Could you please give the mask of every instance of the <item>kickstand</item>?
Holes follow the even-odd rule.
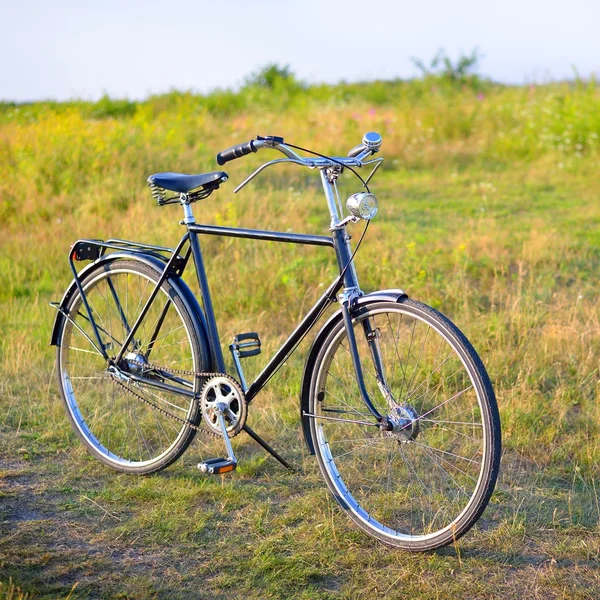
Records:
[[[285,467],[290,470],[295,471],[297,470],[293,467],[280,455],[264,440],[246,424],[243,426],[243,430],[255,441],[269,453],[279,462]]]

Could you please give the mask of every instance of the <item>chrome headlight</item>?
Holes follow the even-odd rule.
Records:
[[[360,192],[352,195],[348,198],[346,205],[349,211],[353,216],[368,220],[372,219],[378,213],[378,201],[374,194],[365,192]]]

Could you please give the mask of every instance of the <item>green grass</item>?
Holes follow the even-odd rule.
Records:
[[[219,92],[204,98],[177,92],[138,103],[113,101],[0,106],[0,163],[6,166],[0,184],[0,563],[0,598],[295,598],[597,598],[600,593],[600,299],[600,186],[597,175],[600,152],[599,90],[593,82],[510,88],[487,83],[462,89],[428,77],[419,81],[311,87],[289,86],[274,93],[252,86],[239,93]],[[260,133],[284,135],[287,140],[325,152],[345,153],[369,129],[382,132],[385,163],[372,184],[381,206],[357,259],[362,288],[398,287],[449,315],[468,336],[484,360],[495,387],[503,423],[504,456],[498,489],[478,526],[452,548],[414,556],[379,545],[352,527],[329,495],[302,441],[298,415],[299,378],[308,346],[306,342],[251,407],[249,423],[302,470],[288,474],[243,435],[233,441],[242,463],[236,474],[223,478],[201,478],[194,465],[217,452],[199,438],[178,463],[156,477],[134,478],[113,473],[88,457],[72,433],[59,397],[49,341],[54,314],[47,302],[59,299],[70,279],[66,258],[71,243],[79,237],[124,237],[172,246],[181,234],[177,207],[156,208],[144,182],[155,171],[215,171],[215,152]],[[336,273],[328,250],[208,237],[205,252],[222,338],[256,328],[265,344],[262,356],[245,361],[250,379]],[[325,234],[328,220],[316,175],[293,167],[268,170],[255,184],[234,197],[232,186],[270,155],[263,153],[226,165],[231,181],[195,209],[199,221]],[[346,175],[343,193],[358,191],[358,186]]]

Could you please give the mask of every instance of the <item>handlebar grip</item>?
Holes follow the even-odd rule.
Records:
[[[348,153],[348,157],[349,157],[353,158],[357,156],[366,149],[364,145],[362,143],[352,148]]]
[[[230,161],[257,151],[254,145],[254,140],[250,140],[249,142],[244,143],[233,146],[218,153],[216,159],[218,164],[221,166]]]

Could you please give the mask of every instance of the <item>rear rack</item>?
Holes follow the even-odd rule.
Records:
[[[175,248],[141,243],[128,240],[112,239],[105,241],[98,239],[79,239],[71,247],[68,257],[68,262],[74,278],[74,283],[82,299],[89,320],[92,326],[98,345],[89,337],[85,334],[98,351],[105,359],[109,359],[102,347],[102,342],[82,285],[81,275],[85,270],[78,271],[75,265],[75,261],[97,261],[108,253],[112,254],[125,251],[132,255],[143,255],[157,259],[165,264],[164,271],[156,285],[161,285],[170,272],[180,276],[183,272],[191,254],[191,245],[184,253],[183,248],[190,238],[186,234]],[[62,303],[51,303],[67,320],[70,316],[65,312]]]
[[[77,286],[85,301],[85,295],[81,287],[81,279],[73,261],[97,260],[106,255],[108,251],[126,251],[132,254],[141,254],[154,257],[167,264],[169,270],[178,274],[182,273],[189,259],[191,250],[189,246],[183,257],[180,253],[188,237],[184,237],[176,249],[168,247],[141,243],[128,240],[112,239],[105,241],[98,239],[80,239],[74,243],[69,252],[69,264]]]
[[[70,261],[96,260],[105,255],[108,250],[123,250],[143,253],[152,255],[162,260],[166,258],[164,254],[174,255],[175,249],[167,247],[149,244],[145,244],[127,240],[115,239],[110,239],[106,241],[98,239],[80,239],[73,244],[70,251]]]

